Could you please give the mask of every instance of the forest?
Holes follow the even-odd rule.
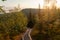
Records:
[[[53,8],[48,10],[47,9],[43,9],[42,13],[40,10],[39,12],[34,14],[30,11],[30,16],[28,20],[28,18],[24,13],[20,11],[21,12],[14,12],[8,13],[0,14],[0,40],[11,40],[9,39],[14,40],[21,39],[19,38],[22,34],[23,35],[24,32],[26,31],[28,22],[30,19],[34,24],[34,25],[32,29],[31,36],[33,40],[60,40],[60,9]]]
[[[0,7],[0,13],[2,12],[4,14],[0,14],[0,36],[0,40],[21,40],[22,36],[25,32],[27,30],[27,26],[30,20],[33,24],[33,27],[32,25],[28,25],[32,27],[32,31],[31,34],[32,40],[60,40],[60,8],[57,8],[53,5],[51,9],[50,9],[46,7],[46,9],[40,9],[39,7],[38,11],[36,8],[37,12],[33,11],[35,12],[34,14],[32,10],[34,9],[29,9],[28,16],[25,12],[21,11],[17,11],[17,8],[15,11],[7,13]],[[3,1],[4,1],[5,0],[3,0]],[[41,10],[42,10],[42,11],[41,12]]]

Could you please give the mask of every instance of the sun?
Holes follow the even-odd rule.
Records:
[[[46,7],[46,6],[50,8],[51,8],[51,2],[52,2],[51,0],[48,4],[44,4],[46,3],[45,0],[40,0],[39,4],[40,2],[40,8],[42,8],[42,9]]]
[[[57,8],[60,8],[60,0],[57,0],[56,4]]]
[[[60,8],[60,0],[56,0],[56,2],[55,0],[51,0],[46,6],[50,8],[51,8],[54,2],[55,2],[55,4],[57,8]],[[40,6],[40,8],[44,8],[45,2],[44,0],[40,0],[39,2]]]
[[[43,8],[44,4],[44,0],[40,0],[39,2],[40,6],[40,8]]]

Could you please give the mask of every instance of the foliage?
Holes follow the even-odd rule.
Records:
[[[36,25],[35,25],[31,34],[31,35],[33,39],[34,40],[60,40],[60,15],[59,17],[60,11],[59,13],[60,10],[56,9],[57,10],[54,9],[53,11],[49,10],[50,11],[49,14],[50,13],[48,17],[48,14],[44,9],[45,12],[43,14],[41,13],[42,16],[41,16],[40,20],[38,17],[40,16],[36,15],[35,19],[36,21]],[[47,16],[45,16],[46,14]],[[53,14],[54,14],[54,15],[53,16]],[[46,19],[46,17],[47,17],[47,18]],[[35,31],[37,32],[34,32]]]
[[[7,0],[3,0],[1,1],[5,1]]]
[[[26,30],[27,21],[27,17],[21,12],[14,12],[16,13],[12,13],[0,14],[0,34],[5,35],[14,36],[18,35]]]

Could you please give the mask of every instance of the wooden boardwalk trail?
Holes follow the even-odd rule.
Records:
[[[32,40],[31,36],[30,35],[32,29],[28,28],[27,29],[23,36],[22,35],[22,40]]]

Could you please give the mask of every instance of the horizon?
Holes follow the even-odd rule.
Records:
[[[4,1],[4,2],[0,0],[0,6],[2,6],[10,8],[16,7],[20,6],[21,9],[29,8],[33,8],[37,9],[39,6],[40,3],[40,8],[43,9],[44,4],[44,0],[25,0],[27,1],[21,0],[10,0]],[[57,8],[60,8],[60,1],[59,0],[55,0],[58,2],[56,4]],[[51,7],[51,3],[54,1],[51,1],[47,6]]]
[[[43,0],[26,0],[27,1],[21,0],[8,0],[3,2],[0,0],[0,4],[1,6],[10,7],[15,7],[16,5],[16,8],[19,4],[22,9],[27,8],[38,8],[38,4],[39,4],[41,5],[41,8],[42,8],[42,7],[43,2]],[[42,4],[41,4],[40,3],[39,1],[41,1],[42,2]]]

